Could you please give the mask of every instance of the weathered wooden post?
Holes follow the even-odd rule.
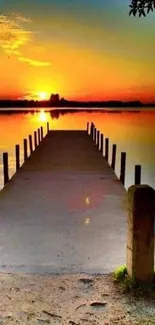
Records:
[[[100,152],[101,150],[101,133],[99,131],[99,139],[98,148]]]
[[[41,125],[41,142],[43,139],[43,127]]]
[[[20,167],[20,146],[18,145],[16,145],[15,148],[16,164],[16,170],[17,172]]]
[[[91,121],[90,126],[90,135],[92,139],[93,136],[93,123]]]
[[[89,122],[87,122],[87,132],[89,136]]]
[[[141,183],[141,165],[135,165],[135,183],[133,184],[137,185],[140,185]]]
[[[39,145],[41,141],[40,136],[40,129],[38,127],[38,145]]]
[[[117,145],[115,144],[113,144],[112,151],[112,161],[111,166],[114,171],[115,171],[116,161],[116,153]]]
[[[29,144],[30,154],[34,153],[33,152],[32,140],[32,136],[30,134],[29,136]]]
[[[38,132],[34,131],[34,146],[36,150],[37,144],[37,133]]]
[[[96,126],[94,129],[94,143],[96,143]]]
[[[9,180],[9,173],[8,158],[8,153],[6,152],[4,153],[3,154],[3,167],[4,181],[4,185],[6,185]]]
[[[98,131],[96,127],[95,132],[95,145],[97,145],[97,141]]]
[[[93,132],[93,140],[95,143],[96,130],[95,126],[94,125]]]
[[[94,131],[94,126],[93,122],[91,122],[90,133],[92,139],[93,139]]]
[[[47,133],[49,133],[49,122],[47,122]]]
[[[109,138],[105,138],[105,158],[108,162],[109,154]]]
[[[98,129],[97,134],[97,143],[96,144],[99,150],[100,140],[100,131]]]
[[[121,152],[121,163],[120,176],[120,180],[124,186],[125,183],[125,176],[126,162],[126,152]]]
[[[100,143],[100,150],[102,153],[103,155],[103,146],[104,136],[101,132]]]
[[[24,163],[26,161],[28,157],[27,148],[27,139],[24,139]]]
[[[94,127],[94,142],[96,145],[96,127]]]
[[[127,270],[128,274],[131,279],[139,284],[143,284],[152,285],[153,281],[154,267],[154,226],[155,204],[155,193],[154,189],[149,186],[145,185],[134,185],[128,188],[128,194],[129,209],[128,218],[128,223],[127,246]]]

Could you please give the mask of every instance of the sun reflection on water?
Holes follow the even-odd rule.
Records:
[[[90,218],[86,218],[85,221],[85,225],[91,224],[90,223]]]
[[[41,110],[39,114],[39,121],[43,122],[47,121],[47,115],[44,110]]]
[[[90,204],[90,199],[91,198],[87,197],[85,199],[85,203],[88,207]]]

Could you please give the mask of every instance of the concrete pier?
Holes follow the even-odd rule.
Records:
[[[67,272],[108,273],[126,262],[126,247],[127,219],[128,211],[124,204],[127,194],[124,188],[103,156],[86,131],[50,131],[40,144],[0,193],[0,271],[7,272],[22,272],[54,273]]]

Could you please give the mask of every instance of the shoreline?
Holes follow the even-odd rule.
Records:
[[[7,115],[11,114],[22,113],[24,114],[29,113],[38,113],[42,110],[46,113],[53,113],[62,114],[82,112],[93,113],[114,113],[114,114],[130,112],[135,113],[139,113],[143,111],[155,111],[155,108],[152,109],[152,110],[149,108],[134,109],[136,108],[122,108],[124,109],[116,108],[73,108],[47,108],[49,109],[42,107],[31,107],[26,109],[24,108],[6,108],[0,109],[0,115],[3,114]]]

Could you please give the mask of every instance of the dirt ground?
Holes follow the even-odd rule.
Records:
[[[4,274],[0,273],[0,325],[10,325],[14,324],[29,325],[44,325],[48,324],[55,325],[111,325],[115,324],[122,325],[150,325],[155,324],[155,298],[151,297],[137,296],[124,292],[120,286],[112,281],[112,275],[98,275],[92,276],[84,274],[68,275],[47,275],[25,274]]]

